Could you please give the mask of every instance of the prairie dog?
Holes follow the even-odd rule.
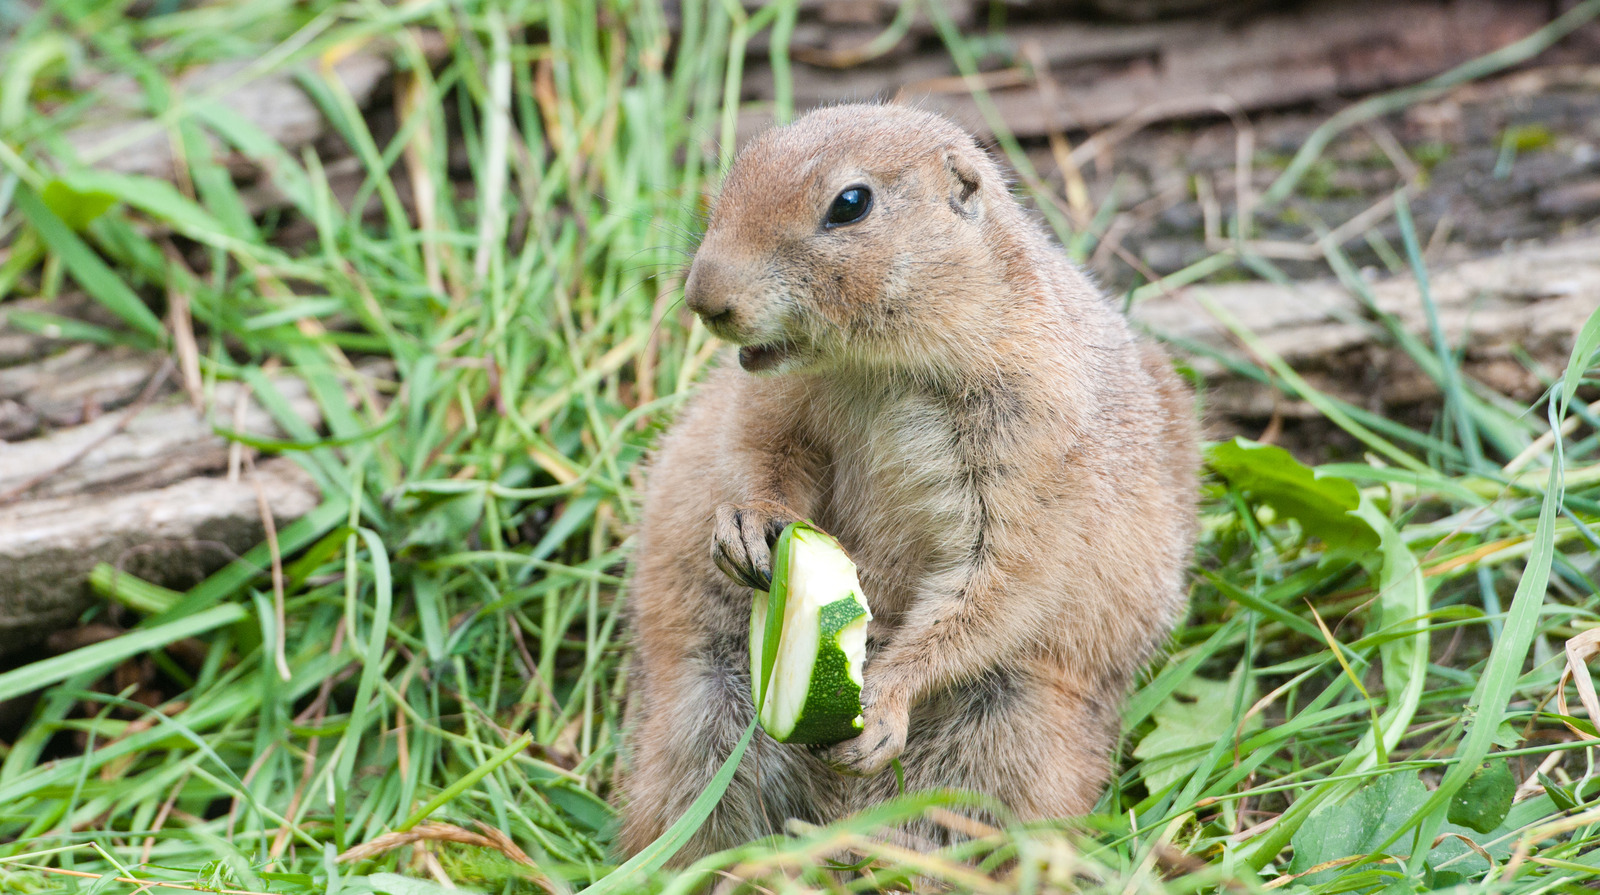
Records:
[[[635,854],[681,815],[729,753],[753,715],[747,659],[751,587],[770,582],[770,543],[787,522],[807,517],[838,538],[857,564],[873,614],[865,672],[863,734],[825,750],[779,744],[759,732],[719,806],[676,860],[680,862],[782,830],[788,817],[823,823],[896,794],[891,759],[901,758],[907,790],[950,787],[990,793],[1021,818],[1068,816],[1090,810],[1108,779],[1124,692],[1183,613],[1195,522],[1197,448],[1191,396],[1160,350],[1137,339],[1120,314],[1013,199],[999,167],[968,133],[935,114],[889,104],[826,107],[753,139],[730,169],[685,284],[686,303],[718,337],[735,344],[660,442],[650,471],[629,596],[635,654],[629,680],[620,846]]]

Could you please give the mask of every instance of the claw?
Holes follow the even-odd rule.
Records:
[[[772,579],[770,547],[765,535],[766,520],[753,518],[756,514],[746,509],[736,514],[740,534],[748,560],[747,570],[755,581],[761,583],[754,585],[759,589],[765,590],[770,589]]]
[[[772,583],[771,549],[781,531],[792,519],[760,507],[724,505],[716,509],[711,557],[717,568],[738,584],[760,590],[769,590]]]
[[[712,559],[717,568],[736,582],[746,586],[752,586],[748,577],[740,568],[733,558],[729,556],[724,545],[720,543],[715,543],[712,548]]]

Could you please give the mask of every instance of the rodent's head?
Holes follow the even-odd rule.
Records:
[[[748,371],[790,371],[846,358],[872,363],[924,356],[992,311],[973,298],[999,286],[985,235],[996,213],[1014,205],[999,169],[969,134],[936,114],[894,105],[845,105],[816,110],[790,125],[761,134],[742,151],[729,172],[685,286],[686,303],[718,337],[740,345],[739,362]]]

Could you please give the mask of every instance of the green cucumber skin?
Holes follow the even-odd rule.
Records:
[[[861,689],[850,676],[848,657],[838,645],[838,636],[847,625],[866,614],[861,595],[855,594],[824,606],[819,612],[820,642],[823,646],[814,665],[807,699],[790,734],[781,742],[808,745],[830,745],[858,736],[862,730],[860,697]],[[832,695],[819,699],[818,693],[828,693],[831,688]]]
[[[776,660],[788,590],[788,571],[796,530],[802,527],[813,528],[810,522],[790,523],[783,529],[772,550],[772,589],[765,593],[757,591],[754,599],[765,599],[767,609],[765,631],[761,640],[761,654],[757,658],[752,638],[752,689],[757,715],[761,713],[767,683],[771,677]]]

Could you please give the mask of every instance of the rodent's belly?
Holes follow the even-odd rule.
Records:
[[[858,567],[863,589],[880,627],[893,628],[902,614],[935,577],[952,573],[966,562],[978,537],[976,495],[967,490],[967,479],[959,469],[946,469],[928,462],[914,465],[864,455],[861,462],[835,462],[815,522],[840,539]]]
[[[897,626],[901,614],[912,604],[920,581],[926,577],[925,569],[930,564],[919,549],[878,549],[879,545],[875,543],[865,549],[858,547],[850,551],[857,564],[862,587],[874,616],[873,628],[892,628]],[[840,542],[860,544],[867,540],[847,528]]]

